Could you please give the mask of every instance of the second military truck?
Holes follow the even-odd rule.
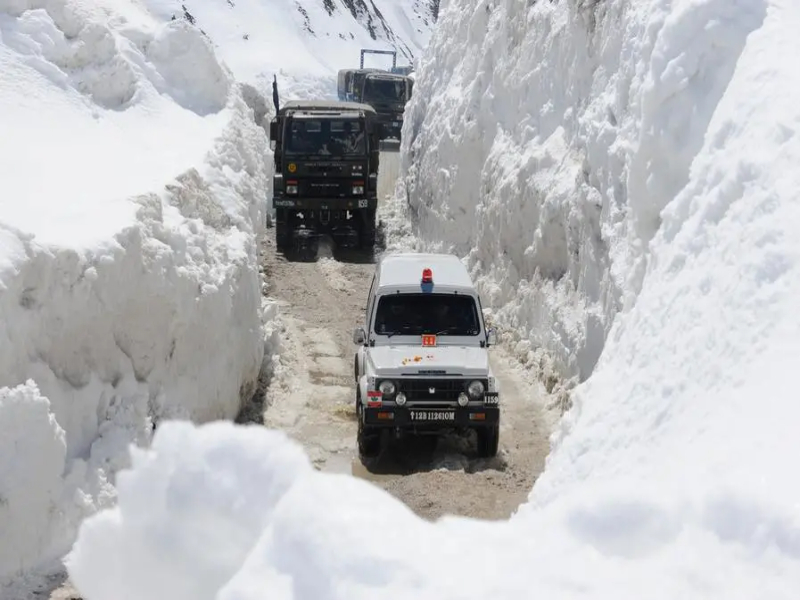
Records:
[[[289,101],[280,109],[270,125],[270,141],[274,154],[273,204],[275,211],[276,245],[284,251],[315,242],[320,233],[330,234],[337,246],[370,250],[374,247],[376,231],[377,193],[381,129],[376,112],[372,107],[359,102],[321,101]]]

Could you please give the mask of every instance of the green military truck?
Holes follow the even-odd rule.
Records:
[[[275,211],[275,228],[276,244],[281,251],[298,250],[316,243],[320,234],[329,234],[338,247],[372,250],[376,238],[377,184],[380,155],[381,128],[375,109],[368,105],[352,102],[320,100],[316,101],[291,101],[280,107],[270,125],[270,144],[274,152],[273,206]]]
[[[382,139],[387,140],[394,139],[399,146],[401,135],[406,103],[410,100],[413,89],[413,79],[403,75],[385,72],[370,72],[365,74],[357,97],[358,101],[371,106],[376,112],[383,131]]]
[[[382,125],[382,150],[399,151],[405,106],[412,96],[414,80],[406,75],[412,70],[411,66],[397,67],[396,51],[361,49],[360,69],[343,69],[338,72],[337,83],[337,93],[340,100],[358,102],[372,106],[378,115],[378,120]],[[393,66],[389,69],[364,68],[365,54],[391,55]]]

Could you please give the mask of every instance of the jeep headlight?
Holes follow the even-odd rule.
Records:
[[[364,186],[362,185],[353,185],[352,191],[353,195],[360,195],[364,194]]]
[[[471,398],[476,399],[481,398],[485,391],[483,383],[479,380],[475,380],[470,383],[468,387],[468,392]]]
[[[389,380],[381,381],[378,387],[379,391],[386,397],[393,397],[396,391],[396,387],[393,381]]]

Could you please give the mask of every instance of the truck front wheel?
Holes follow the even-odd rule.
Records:
[[[275,237],[277,249],[284,252],[289,247],[291,238],[291,232],[285,216],[284,218],[279,220],[276,219],[275,226]]]
[[[374,209],[365,211],[360,234],[360,245],[362,250],[371,250],[374,248],[376,240],[376,212]]]

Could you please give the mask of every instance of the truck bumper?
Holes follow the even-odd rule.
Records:
[[[273,198],[272,202],[275,209],[285,209],[309,211],[355,211],[371,209],[377,209],[377,197],[328,198],[290,197],[282,196]]]
[[[499,407],[479,406],[432,408],[416,406],[409,407],[405,406],[401,407],[394,405],[383,405],[381,406],[367,406],[363,407],[364,424],[371,427],[386,427],[425,430],[432,430],[458,428],[472,428],[492,426],[499,423],[500,411]]]

